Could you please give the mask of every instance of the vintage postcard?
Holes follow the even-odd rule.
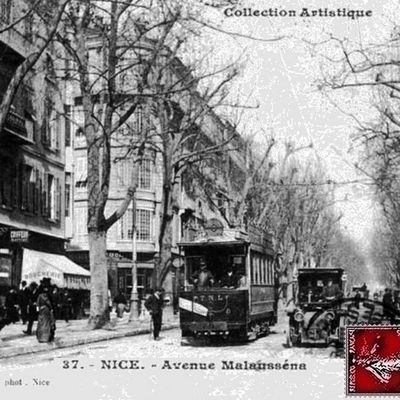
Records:
[[[0,0],[0,394],[3,399],[18,400],[23,398],[108,400],[143,399],[326,399],[364,398],[399,395],[400,269],[400,179],[400,34],[398,1],[340,0]]]

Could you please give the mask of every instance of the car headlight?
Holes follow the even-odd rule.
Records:
[[[296,313],[295,311],[294,318],[296,322],[300,322],[304,320],[304,315],[301,311],[297,311]]]
[[[335,313],[332,311],[328,311],[327,313],[326,311],[325,318],[325,319],[329,321],[333,321],[335,318]]]

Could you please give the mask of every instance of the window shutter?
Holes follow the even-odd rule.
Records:
[[[55,115],[55,119],[56,118],[54,126],[55,144],[55,149],[58,150],[60,149],[60,144],[61,126],[61,120],[60,116],[56,111]]]
[[[11,193],[12,199],[12,206],[14,207],[18,207],[18,164],[14,164],[12,167],[12,195]]]
[[[28,209],[27,208],[28,199],[29,185],[29,181],[27,181],[26,176],[26,166],[25,164],[21,164],[21,175],[22,197],[21,208],[24,210]]]
[[[58,178],[56,178],[56,184],[55,188],[56,192],[55,199],[55,218],[58,222],[61,218],[61,190],[60,179]]]
[[[36,177],[36,169],[31,167],[28,167],[27,176],[29,182],[28,201],[28,208],[29,212],[34,213],[35,211],[35,197]]]
[[[42,214],[44,217],[48,217],[48,174],[44,172],[43,175],[43,182],[42,201]]]
[[[34,172],[35,174],[35,181],[34,200],[34,212],[35,214],[39,214],[40,212],[40,174],[39,169],[36,168]]]
[[[71,120],[70,122],[71,114],[71,107],[72,106],[64,104],[65,122],[65,146],[68,147],[71,145]]]
[[[45,101],[44,106],[42,121],[40,129],[41,141],[44,146],[47,146],[48,144],[47,135],[48,129],[48,111],[47,106],[48,108],[48,103],[49,102]]]
[[[43,190],[43,175],[41,171],[39,169],[38,172],[38,202],[37,204],[38,214],[43,214],[43,198],[42,200],[43,194],[42,196]]]

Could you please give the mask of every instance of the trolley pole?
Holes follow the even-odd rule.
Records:
[[[133,196],[132,203],[132,288],[130,302],[130,312],[129,321],[133,321],[138,319],[140,311],[139,306],[137,286],[137,253],[136,222],[136,198],[135,200],[136,195]]]

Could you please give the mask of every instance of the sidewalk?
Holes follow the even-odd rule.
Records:
[[[122,319],[116,317],[115,312],[110,315],[111,322],[107,327],[95,330],[89,330],[87,326],[87,319],[79,320],[72,320],[68,324],[62,320],[57,320],[55,340],[51,343],[38,343],[35,333],[37,322],[35,321],[33,328],[33,334],[29,336],[22,333],[27,327],[20,322],[4,327],[0,332],[0,359],[12,357],[19,355],[29,354],[43,352],[60,348],[70,347],[113,339],[150,333],[150,318],[148,315],[139,321],[129,322],[129,316],[127,312]],[[172,310],[166,309],[163,316],[163,323],[162,330],[166,330],[175,328],[179,326],[179,315],[173,315]]]

